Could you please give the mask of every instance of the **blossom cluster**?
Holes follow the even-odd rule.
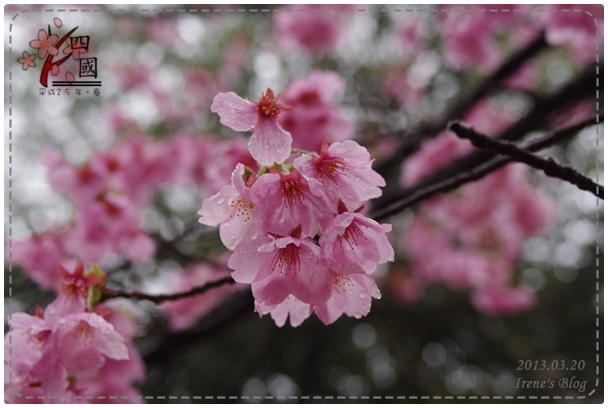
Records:
[[[135,331],[135,321],[118,308],[109,304],[87,305],[87,296],[91,299],[91,289],[104,284],[105,276],[99,269],[85,270],[80,261],[72,273],[60,267],[64,282],[61,287],[59,296],[43,310],[38,306],[34,317],[23,312],[14,313],[9,319],[10,330],[5,336],[5,395],[7,403],[51,402],[49,398],[68,398],[72,401],[89,396],[114,396],[135,397],[139,395],[133,384],[144,380],[145,367],[132,342]],[[134,398],[129,398],[126,402],[133,402]]]
[[[153,198],[156,191],[167,183],[186,182],[194,183],[210,191],[214,191],[225,182],[226,177],[221,174],[233,168],[234,163],[251,160],[242,140],[219,142],[211,138],[183,134],[162,142],[155,142],[142,135],[133,135],[111,150],[104,152],[97,152],[88,160],[78,165],[69,164],[58,151],[48,149],[43,154],[41,160],[48,170],[48,180],[54,190],[66,196],[74,206],[75,218],[67,225],[49,228],[29,238],[17,241],[12,245],[13,260],[24,267],[24,272],[44,289],[57,289],[62,282],[62,278],[57,269],[57,263],[68,267],[76,258],[88,263],[98,263],[112,255],[121,255],[134,262],[143,262],[153,258],[156,248],[155,242],[142,228],[142,210]]]
[[[359,318],[369,312],[372,298],[380,295],[371,275],[379,264],[394,260],[394,253],[386,235],[392,226],[378,223],[362,214],[363,203],[382,194],[380,188],[385,185],[383,178],[371,169],[372,159],[365,148],[350,140],[331,143],[326,139],[318,152],[295,151],[298,156],[292,160],[292,136],[281,127],[278,117],[283,111],[292,111],[293,107],[283,104],[269,88],[256,103],[243,99],[231,92],[217,94],[211,109],[219,114],[221,123],[237,131],[253,131],[248,149],[261,166],[258,172],[239,163],[233,172],[231,185],[226,185],[215,195],[205,200],[199,213],[201,224],[220,225],[220,236],[225,246],[235,252],[227,263],[236,282],[251,284],[257,310],[261,316],[270,312],[278,326],[283,326],[289,314],[292,326],[297,326],[314,312],[325,324],[330,324],[343,314]]]

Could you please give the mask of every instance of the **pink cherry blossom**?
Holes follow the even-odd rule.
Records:
[[[313,71],[307,78],[297,79],[288,86],[282,96],[284,101],[294,110],[284,112],[280,117],[280,125],[292,135],[294,148],[309,150],[318,150],[326,137],[333,143],[353,138],[355,128],[352,122],[332,100],[336,96],[344,91],[345,85],[345,80],[333,72]]]
[[[5,335],[5,364],[10,358],[12,367],[12,371],[14,375],[27,376],[42,356],[44,347],[51,333],[52,328],[41,317],[28,315],[24,313],[19,312],[13,314],[8,321],[11,331]]]
[[[55,17],[53,21],[54,21],[54,23],[57,28],[61,28],[63,25],[62,20],[56,17]]]
[[[126,253],[138,261],[148,260],[153,254],[155,246],[149,237],[143,236],[139,226],[141,215],[139,209],[130,201],[125,196],[107,193],[100,197],[98,201],[81,203],[77,210],[75,226],[66,238],[66,243],[77,257],[89,262],[99,262],[107,253]]]
[[[212,153],[208,160],[203,163],[198,158],[197,162],[201,171],[193,170],[193,176],[195,180],[200,180],[200,184],[205,186],[210,192],[217,192],[226,184],[230,181],[229,176],[239,162],[257,172],[258,164],[252,157],[247,148],[247,141],[243,138],[235,138],[228,141],[217,141],[212,144],[212,149],[207,149]],[[200,175],[205,176],[200,179]]]
[[[480,311],[485,314],[492,315],[503,315],[516,314],[531,308],[536,304],[537,298],[533,291],[524,286],[511,288],[503,287],[491,288],[475,293],[472,300],[473,305]]]
[[[253,131],[248,147],[253,158],[264,166],[270,166],[275,163],[281,163],[288,159],[291,153],[292,136],[278,124],[278,116],[284,110],[289,108],[279,103],[272,90],[268,89],[262,96],[257,104],[241,98],[232,92],[218,94],[215,98],[211,107],[211,111],[219,114],[221,123],[236,131]]]
[[[265,305],[264,303],[257,301],[255,303],[255,311],[262,317],[263,315],[270,314],[278,327],[283,327],[289,317],[291,327],[298,327],[312,314],[312,308],[310,305],[299,300],[292,295],[290,295],[282,302],[275,305]]]
[[[159,15],[152,18],[146,19],[145,28],[145,34],[147,39],[160,45],[164,48],[170,49],[176,46],[176,44],[180,41],[180,37],[174,19],[168,17],[168,16]]]
[[[417,109],[426,93],[429,84],[411,81],[408,80],[407,73],[401,68],[397,67],[389,70],[384,76],[383,83],[383,91],[389,96],[396,99],[403,107],[409,110]]]
[[[17,402],[32,403],[31,397],[42,397],[47,398],[51,396],[62,395],[73,395],[69,389],[68,373],[66,369],[59,361],[53,348],[48,345],[48,342],[44,344],[42,352],[40,356],[27,371],[19,371],[10,367],[13,358],[17,363],[20,359],[20,356],[15,355],[7,361],[6,356],[10,356],[12,349],[11,338],[17,343],[23,342],[23,337],[13,337],[13,333],[9,332],[5,338],[5,347],[9,353],[5,353],[5,391],[9,382],[6,378],[11,378],[13,385],[17,390],[12,390],[12,399]],[[22,395],[14,395],[19,392]],[[7,343],[10,343],[7,349]],[[18,349],[14,351],[22,351]]]
[[[333,280],[331,298],[324,304],[314,306],[315,313],[323,323],[327,325],[333,323],[343,314],[345,314],[350,317],[360,318],[367,315],[371,309],[371,298],[379,299],[381,295],[372,277],[363,273],[343,275],[332,272]]]
[[[294,160],[294,166],[299,170],[309,183],[311,191],[318,196],[328,196],[335,209],[340,198],[349,207],[356,208],[368,200],[379,197],[382,193],[379,187],[385,187],[385,180],[371,168],[373,161],[366,149],[353,141],[336,142],[329,145],[327,138],[323,144],[319,155],[304,155]]]
[[[56,34],[49,36],[45,30],[39,30],[38,36],[38,40],[34,40],[30,41],[29,45],[33,48],[39,49],[38,56],[40,59],[44,59],[48,53],[53,56],[57,55],[58,51],[53,45],[60,39]]]
[[[75,40],[71,37],[66,40],[67,45],[62,52],[66,55],[71,55],[75,60],[79,60],[81,55],[89,52],[84,46],[81,41],[81,37],[75,37]]]
[[[432,282],[441,282],[457,290],[473,290],[482,310],[500,309],[517,263],[521,255],[522,245],[526,238],[544,231],[554,221],[555,211],[553,201],[532,188],[527,179],[528,170],[524,165],[511,164],[474,183],[470,183],[460,188],[457,195],[441,195],[425,202],[416,216],[403,230],[402,244],[411,266],[412,277],[423,285]],[[517,299],[521,299],[521,304],[529,304],[530,297],[514,292]],[[484,294],[497,293],[497,303],[492,303],[490,295]],[[510,306],[504,305],[505,310]]]
[[[374,272],[378,264],[394,260],[394,251],[385,234],[393,229],[390,224],[381,224],[358,213],[348,212],[342,204],[340,212],[324,230],[319,242],[324,259],[336,266],[342,267],[352,264],[359,265],[366,273],[370,274]]]
[[[24,313],[15,313],[9,319],[10,330],[5,337],[5,374],[10,376],[13,387],[24,396],[62,396],[69,397],[89,392],[113,388],[112,379],[122,378],[123,384],[117,387],[113,391],[131,391],[130,394],[137,395],[130,386],[132,381],[143,379],[143,363],[130,342],[125,343],[125,339],[115,330],[114,326],[98,314],[84,312],[84,302],[79,309],[67,307],[66,297],[70,296],[68,292],[62,292],[43,313],[38,307],[35,316],[30,316]],[[74,274],[70,274],[66,287],[77,288],[75,295],[79,297],[80,287],[74,283],[84,277],[78,267]],[[111,316],[111,309],[104,305],[97,309],[123,329],[127,326],[115,316]],[[119,360],[124,361],[123,365],[112,365]]]
[[[439,169],[446,166],[456,158],[461,157],[473,150],[470,144],[466,141],[460,139],[450,132],[446,131],[441,133],[434,139],[423,144],[417,154],[405,160],[402,167],[402,176],[401,181],[404,186],[409,186],[423,179]]]
[[[416,18],[411,13],[406,13],[405,17],[398,22],[396,29],[396,34],[406,55],[406,57],[411,58],[419,54],[426,49],[429,36],[428,29],[425,23],[424,19]]]
[[[118,360],[109,358],[105,358],[105,363],[99,370],[85,372],[78,375],[75,387],[89,395],[100,396],[104,396],[106,401],[111,401],[110,396],[121,396],[120,404],[131,403],[137,403],[142,400],[141,394],[134,385],[134,383],[143,383],[145,379],[145,364],[138,352],[131,342],[125,342],[128,353],[128,359]],[[82,400],[75,400],[79,402]]]
[[[41,163],[47,167],[49,183],[54,190],[67,196],[75,203],[97,197],[103,190],[107,182],[107,172],[100,164],[94,161],[88,161],[83,163],[77,167],[67,163],[60,152],[54,149],[45,149],[40,158]]]
[[[43,289],[58,289],[63,282],[63,278],[58,265],[62,263],[69,257],[66,253],[63,244],[63,233],[59,231],[48,230],[46,233],[33,235],[29,238],[15,241],[12,245],[12,261],[22,266],[25,274]],[[8,250],[4,253],[8,254]]]
[[[223,243],[228,249],[233,250],[242,242],[254,239],[262,234],[262,219],[258,208],[252,203],[250,188],[246,186],[244,179],[245,169],[243,164],[239,163],[232,174],[232,184],[224,187],[215,195],[203,201],[202,209],[198,212],[200,216],[199,222],[206,225],[214,226],[220,224],[220,237]]]
[[[128,351],[120,334],[114,330],[113,326],[98,315],[93,313],[75,313],[62,318],[58,321],[53,331],[53,338],[60,360],[68,370],[74,373],[79,373],[97,370],[103,366],[107,358],[118,360],[125,360],[129,358]]]
[[[322,230],[331,217],[331,206],[325,197],[321,195],[313,195],[306,180],[296,169],[289,173],[268,173],[261,176],[251,187],[251,200],[255,206],[260,208],[264,228],[267,232],[283,236],[289,235],[294,229],[300,225],[305,236],[310,237],[316,236],[318,232]]]
[[[497,66],[503,54],[495,36],[518,24],[521,25],[529,17],[512,11],[495,13],[485,12],[473,12],[452,11],[440,14],[440,29],[444,42],[444,54],[446,62],[451,66],[458,69],[477,67],[486,73]],[[513,5],[490,5],[474,5],[474,10],[490,9],[506,9],[513,10]],[[461,8],[462,6],[449,5],[444,8]]]
[[[145,364],[131,341],[137,330],[136,322],[131,311],[114,301],[114,303],[102,303],[96,307],[95,312],[106,320],[124,338],[129,356],[128,360],[118,360],[107,358],[105,363],[101,369],[78,375],[77,387],[86,390],[89,395],[114,396],[118,395],[132,397],[124,402],[136,402],[136,397],[140,396],[139,391],[134,388],[133,382],[142,382],[145,378]]]
[[[587,63],[594,58],[597,52],[596,47],[597,40],[603,41],[603,7],[599,4],[578,4],[576,5],[547,5],[547,9],[557,9],[559,12],[552,12],[540,13],[539,16],[545,26],[547,42],[552,45],[568,47],[572,51],[576,62],[582,65]]]
[[[286,49],[291,49],[296,46],[313,54],[317,55],[334,51],[341,36],[343,29],[342,25],[348,15],[345,11],[353,10],[354,5],[336,5],[330,6],[333,12],[330,13],[320,12],[320,8],[325,8],[329,6],[325,5],[321,6],[317,5],[290,5],[285,7],[289,9],[305,10],[307,11],[299,13],[291,12],[280,12],[275,15],[275,27],[278,38],[284,41]]]
[[[259,238],[238,247],[228,262],[228,267],[234,270],[232,276],[236,282],[251,283],[254,296],[257,301],[269,305],[281,303],[291,294],[300,301],[311,304],[316,304],[324,302],[329,298],[331,291],[331,277],[328,271],[321,263],[319,249],[309,238],[300,239],[295,232],[294,237],[290,236],[276,239],[268,237]]]
[[[24,71],[28,69],[30,67],[35,67],[36,65],[34,61],[37,55],[33,54],[29,54],[28,52],[24,51],[23,53],[23,57],[18,59],[18,62],[21,64]]]
[[[145,203],[150,201],[156,188],[160,185],[173,179],[179,172],[179,166],[175,165],[174,158],[168,155],[166,150],[169,145],[153,142],[143,135],[139,134],[134,134],[114,149],[107,163],[117,170],[114,177],[113,182],[120,191],[124,194],[134,203]]]
[[[78,261],[72,273],[60,266],[59,267],[64,281],[59,290],[59,295],[52,303],[47,306],[43,316],[46,323],[50,325],[55,325],[57,321],[66,316],[79,313],[85,312],[87,308],[85,303],[88,292],[88,286],[99,284],[101,278],[91,275],[85,270],[82,262]]]

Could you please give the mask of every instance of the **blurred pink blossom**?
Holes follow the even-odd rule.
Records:
[[[536,304],[537,300],[536,296],[532,290],[524,286],[517,287],[502,287],[486,289],[475,293],[472,300],[473,305],[481,312],[488,315],[503,315],[516,314],[530,309]]]
[[[352,5],[290,5],[284,7],[275,17],[275,29],[277,37],[285,42],[286,46],[296,46],[315,55],[334,52],[344,29],[343,24],[356,6]],[[303,12],[296,12],[303,9]]]
[[[406,13],[405,17],[398,21],[395,31],[401,46],[405,53],[407,58],[411,58],[417,55],[426,49],[428,45],[427,42],[429,38],[429,31],[424,19],[414,17],[411,13]]]
[[[551,12],[539,13],[539,17],[545,26],[547,42],[552,45],[559,46],[565,46],[573,52],[574,59],[578,64],[583,65],[593,60],[598,52],[595,47],[599,43],[600,50],[603,37],[603,14],[604,9],[601,4],[591,4],[563,5],[560,4],[556,5],[546,5],[546,9],[557,10],[557,12]]]
[[[306,78],[295,80],[288,86],[282,96],[285,103],[294,109],[281,114],[279,121],[282,127],[293,136],[293,147],[308,150],[318,150],[326,137],[331,142],[338,142],[353,138],[355,128],[352,122],[332,99],[344,91],[345,81],[337,74],[330,72],[314,71]]]
[[[503,58],[503,52],[496,38],[497,34],[510,30],[515,26],[523,25],[530,17],[522,13],[512,12],[516,8],[521,9],[521,6],[493,4],[491,5],[447,5],[441,7],[450,10],[440,14],[440,30],[444,43],[443,47],[446,63],[452,67],[458,69],[477,68],[486,73],[495,68]],[[512,10],[504,13],[500,10]],[[489,10],[499,10],[493,13]]]
[[[63,247],[63,232],[50,230],[41,234],[37,234],[22,240],[16,240],[12,245],[12,260],[17,264],[22,266],[25,274],[43,289],[58,289],[63,280],[60,269],[57,267],[69,258]]]
[[[207,291],[199,295],[187,297],[180,300],[165,302],[161,305],[161,309],[168,318],[172,330],[183,330],[191,326],[197,321],[211,311],[217,306],[229,295],[242,288],[243,285],[236,284],[234,285],[227,285]],[[194,287],[203,285],[209,282],[218,280],[228,275],[228,270],[221,270],[204,263],[198,263],[178,272],[173,275],[173,279],[167,286],[166,293],[175,293],[188,291]]]

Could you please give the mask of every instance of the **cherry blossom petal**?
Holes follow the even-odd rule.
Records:
[[[327,325],[333,323],[343,314],[345,314],[350,317],[360,318],[367,315],[371,309],[372,298],[380,299],[381,295],[374,280],[371,276],[364,274],[346,275],[334,274],[333,290],[330,298],[325,304],[314,306],[315,313],[323,323]]]
[[[282,279],[282,276],[271,275],[265,279],[252,283],[252,292],[256,300],[259,300],[266,305],[276,305],[284,301],[290,293],[289,283],[287,279]]]
[[[293,295],[289,295],[284,301],[276,305],[268,306],[260,302],[255,301],[255,310],[260,316],[260,317],[269,313],[278,327],[283,327],[285,324],[288,317],[289,317],[291,327],[299,327],[311,314],[312,310],[311,306],[296,299]]]
[[[393,227],[388,224],[381,224],[358,213],[343,213],[336,216],[330,225],[325,230],[319,241],[325,259],[331,260],[339,265],[358,264],[368,273],[373,273],[379,263],[394,261],[394,251],[386,235]]]
[[[210,226],[215,226],[228,220],[230,216],[232,208],[230,204],[233,200],[237,199],[240,195],[232,185],[225,185],[219,192],[213,196],[204,200],[201,209],[197,212],[200,216],[199,221],[202,224]]]
[[[228,267],[234,270],[232,276],[236,282],[243,283],[251,283],[258,278],[258,274],[261,272],[267,271],[261,275],[268,275],[271,268],[264,267],[271,264],[272,253],[266,251],[262,252],[258,249],[265,244],[271,243],[273,240],[269,237],[262,237],[238,247],[228,261]]]
[[[63,25],[62,20],[58,18],[54,18],[54,23],[57,28],[61,28]]]
[[[54,331],[56,346],[59,357],[68,370],[77,373],[97,370],[103,366],[106,357],[116,360],[127,360],[129,355],[122,336],[114,330],[113,326],[98,315],[93,313],[81,313],[67,316],[58,321]]]
[[[220,116],[220,123],[236,131],[249,131],[255,126],[258,120],[258,112],[254,103],[240,97],[233,92],[221,93],[216,95],[210,110]]]
[[[121,246],[123,251],[130,260],[137,262],[144,262],[153,258],[156,250],[156,245],[154,241],[150,236],[143,232],[141,232],[133,235],[124,240]]]
[[[255,128],[248,145],[249,150],[252,156],[256,161],[265,166],[271,166],[275,163],[282,163],[290,157],[291,151],[292,138],[290,133],[281,128],[276,120],[271,119],[261,119]]]

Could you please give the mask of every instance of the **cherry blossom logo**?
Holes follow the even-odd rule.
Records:
[[[80,79],[88,77],[97,78],[97,58],[89,56],[90,36],[73,36],[78,27],[74,28],[62,36],[52,33],[50,23],[47,30],[43,29],[38,30],[37,38],[29,42],[29,46],[36,51],[30,54],[27,50],[23,52],[22,57],[17,60],[24,71],[37,66],[36,59],[43,60],[39,83],[47,89],[49,82],[49,74],[54,77],[59,77],[61,72],[60,66],[73,60],[77,62],[71,70],[66,69],[64,75],[65,81],[52,81],[53,86],[101,86],[101,81],[77,81],[73,71],[77,71]],[[53,21],[55,27],[60,30],[63,26],[63,21],[55,17]]]

